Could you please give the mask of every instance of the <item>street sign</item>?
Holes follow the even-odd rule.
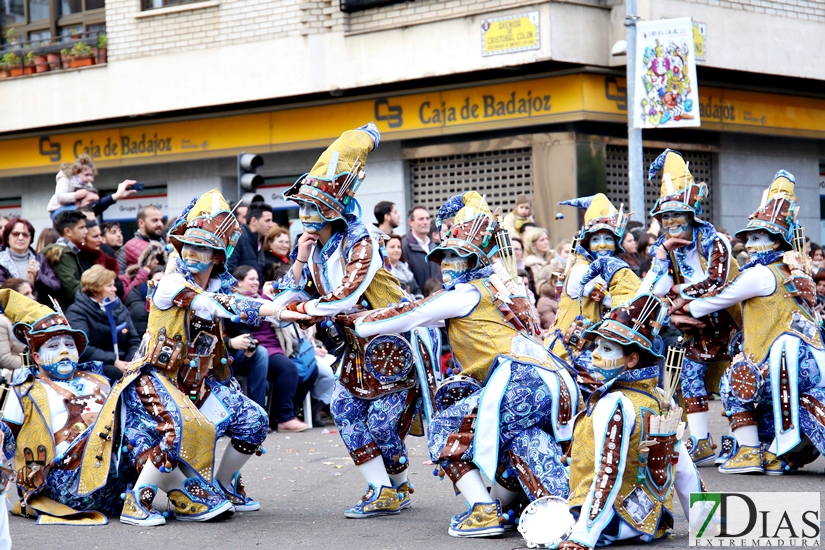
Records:
[[[540,15],[539,11],[481,20],[481,33],[482,56],[488,56],[540,49]]]

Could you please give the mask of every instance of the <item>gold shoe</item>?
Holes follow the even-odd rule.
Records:
[[[406,481],[400,485],[397,489],[398,493],[399,505],[399,509],[403,509],[411,507],[411,495],[414,491],[414,488],[410,482]]]
[[[762,448],[761,445],[756,447],[750,446],[740,446],[734,455],[718,468],[721,473],[731,474],[742,473],[764,473]]]
[[[693,436],[690,437],[686,443],[687,448],[693,462],[697,466],[710,462],[715,461],[716,457],[715,452],[716,445],[713,444],[711,436],[709,434],[708,437],[700,440]]]
[[[497,501],[493,503],[475,503],[473,507],[463,514],[455,518],[455,521],[448,531],[451,536],[456,537],[486,537],[495,536],[503,534],[505,529],[502,525],[504,520],[499,502]]]
[[[368,484],[367,492],[356,505],[344,512],[347,518],[359,519],[376,516],[397,514],[400,513],[400,506],[398,488],[382,486],[379,490],[373,484]]]
[[[763,461],[764,473],[767,475],[782,475],[790,468],[788,464],[784,459],[765,449],[763,451]]]

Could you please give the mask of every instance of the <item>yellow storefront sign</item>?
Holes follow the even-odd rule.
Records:
[[[517,79],[489,84],[357,99],[236,115],[216,115],[150,124],[33,135],[0,140],[0,176],[48,172],[86,152],[101,167],[231,156],[241,151],[254,152],[286,151],[326,146],[344,130],[375,120],[384,140],[396,140],[586,120],[626,124],[627,95],[624,79],[590,72],[530,79]],[[700,87],[700,110],[703,129],[825,139],[825,100],[803,97],[705,87]]]
[[[540,49],[540,11],[536,11],[528,13],[494,18],[484,19],[481,24],[482,50],[482,56],[488,56],[529,50]]]

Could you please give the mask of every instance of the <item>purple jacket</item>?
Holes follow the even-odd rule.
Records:
[[[42,303],[47,305],[51,305],[48,295],[52,294],[59,290],[61,286],[59,280],[44,255],[36,252],[30,247],[28,250],[30,257],[34,257],[38,262],[40,267],[36,281],[33,290],[36,298]],[[7,279],[15,277],[27,280],[26,273],[16,273],[16,266],[8,255],[1,252],[8,252],[8,247],[4,247],[0,253],[0,285],[4,284]]]

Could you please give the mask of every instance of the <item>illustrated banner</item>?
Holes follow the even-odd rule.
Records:
[[[637,47],[636,72],[637,78],[634,100],[637,114],[635,124],[636,128],[667,128],[691,126],[700,126],[698,81],[696,75],[694,33],[691,17],[637,23]]]

